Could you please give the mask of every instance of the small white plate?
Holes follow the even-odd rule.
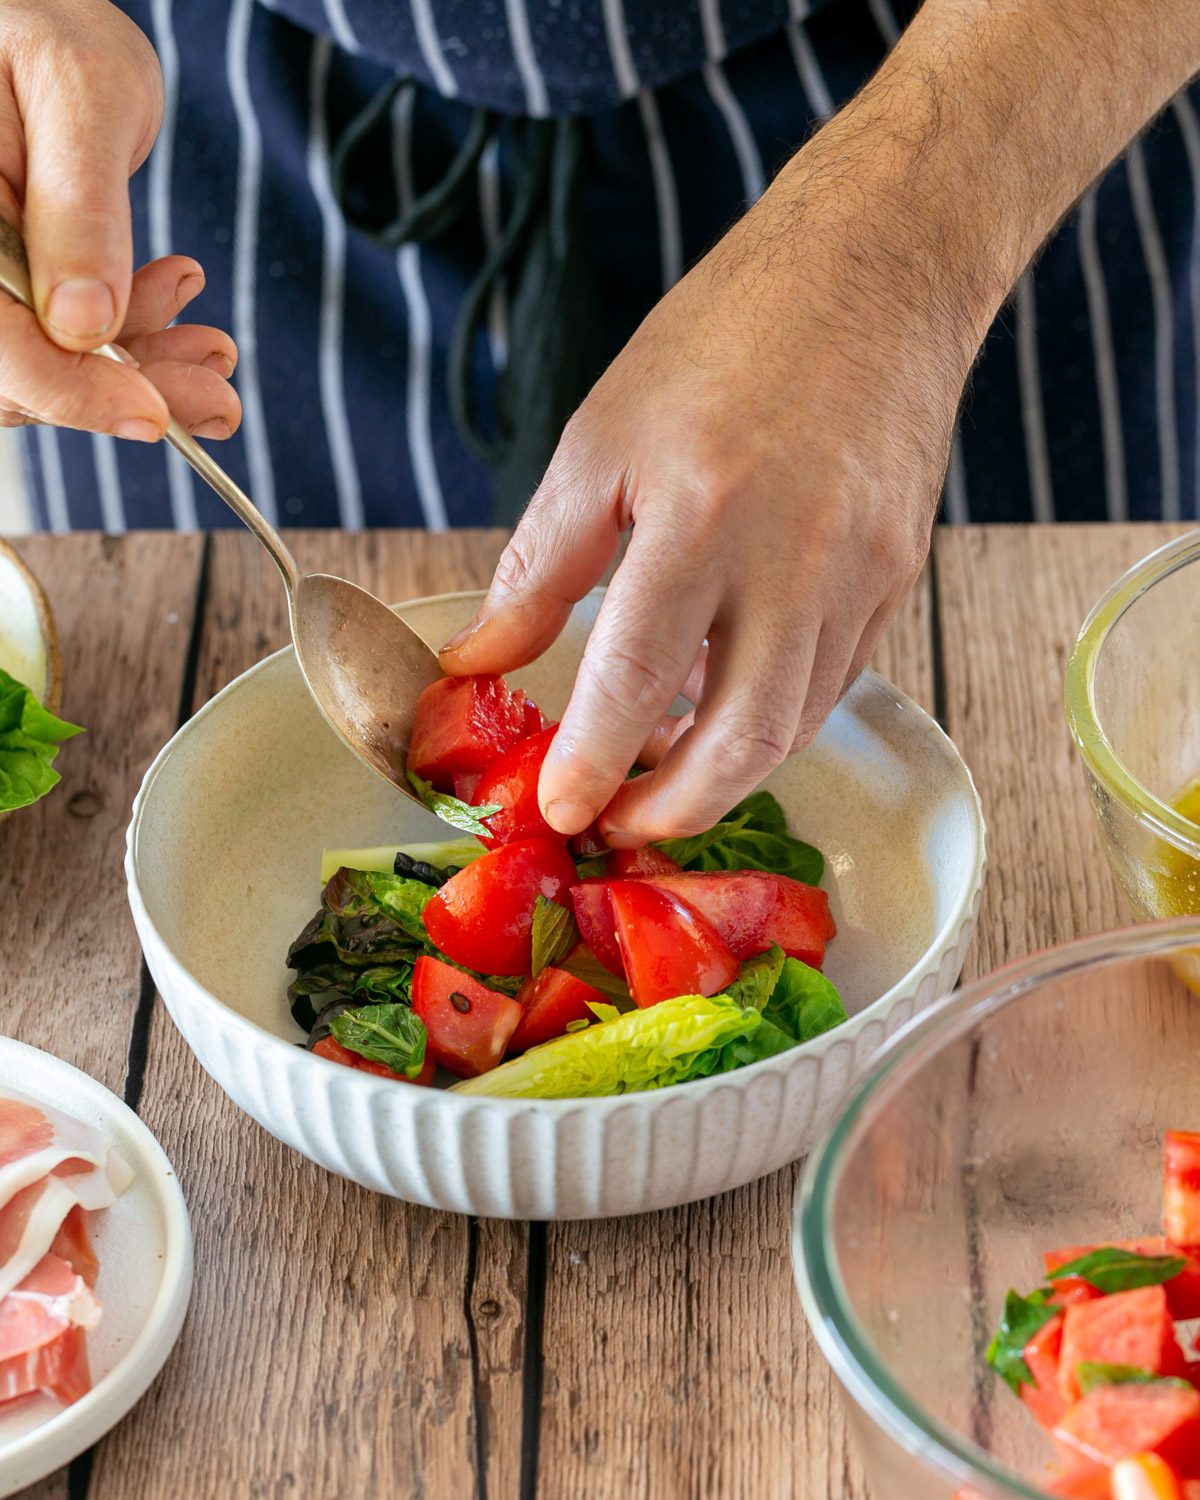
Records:
[[[0,1036],[0,1092],[9,1087],[101,1129],[136,1175],[112,1209],[89,1216],[91,1239],[100,1263],[96,1292],[104,1309],[101,1324],[87,1339],[93,1389],[67,1408],[51,1397],[37,1396],[0,1410],[0,1497],[11,1495],[71,1461],[117,1423],[143,1395],[163,1365],[181,1330],[192,1286],[192,1242],[186,1206],[172,1166],[147,1126],[103,1085],[67,1063],[16,1040]]]

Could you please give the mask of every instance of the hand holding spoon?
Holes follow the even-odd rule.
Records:
[[[302,573],[279,535],[240,488],[175,419],[171,419],[165,438],[259,539],[278,567],[286,588],[293,645],[307,687],[325,719],[353,753],[411,799],[419,801],[406,778],[405,765],[417,699],[424,688],[443,675],[435,652],[383,602],[353,583],[326,573]],[[26,252],[19,233],[0,219],[0,288],[35,312]],[[120,348],[109,343],[93,352],[121,363],[132,362]]]

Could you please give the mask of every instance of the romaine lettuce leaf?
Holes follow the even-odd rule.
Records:
[[[824,871],[824,858],[818,850],[790,835],[784,813],[777,799],[769,791],[759,790],[735,806],[726,818],[705,833],[684,839],[662,841],[658,846],[685,869],[704,870],[761,870],[785,875],[810,885],[819,885]]]
[[[784,960],[778,981],[762,1012],[764,1020],[792,1038],[795,1044],[806,1042],[846,1021],[847,1013],[837,989],[825,975],[797,959],[789,957]]]
[[[42,707],[31,690],[0,668],[0,812],[30,805],[51,790],[62,779],[52,768],[60,743],[84,731],[80,727],[63,721]]]
[[[458,839],[400,845],[394,844],[364,848],[326,849],[321,855],[320,878],[323,887],[342,867],[360,871],[389,874],[395,872],[396,855],[400,854],[441,869],[464,867],[487,852],[477,840],[469,835]]]
[[[604,1019],[586,1029],[549,1041],[481,1076],[454,1085],[452,1092],[516,1098],[558,1098],[591,1097],[655,1089],[707,1075],[722,1068],[724,1048],[736,1039],[751,1034],[761,1023],[759,1012],[723,997],[682,996]]]

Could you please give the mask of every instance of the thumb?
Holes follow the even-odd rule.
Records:
[[[42,75],[25,111],[27,162],[24,222],[36,307],[45,332],[65,350],[92,350],[117,334],[125,319],[132,273],[132,244],[128,182],[157,131],[158,101],[154,72],[114,66],[107,57],[102,67],[65,78]]]
[[[440,663],[447,673],[507,672],[533,661],[553,643],[565,624],[571,609],[603,576],[620,545],[619,505],[598,500],[590,476],[585,480],[577,471],[560,479],[564,467],[555,459],[501,556],[487,596],[474,622],[443,646]]]

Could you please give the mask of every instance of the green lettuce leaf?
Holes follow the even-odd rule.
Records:
[[[536,977],[546,967],[558,964],[576,943],[577,933],[572,913],[563,904],[550,900],[540,893],[536,897],[531,930],[532,957],[531,974]]]
[[[811,885],[819,884],[824,872],[824,858],[818,850],[789,835],[785,814],[776,798],[769,791],[759,790],[734,807],[725,819],[703,834],[684,839],[662,841],[658,846],[685,869],[706,870],[761,870],[785,875]]]
[[[806,1042],[843,1023],[849,1018],[837,989],[823,973],[792,957],[787,957],[782,964],[779,979],[763,1010],[764,1019],[792,1038],[795,1044]]]
[[[367,968],[349,966],[337,962],[323,963],[299,972],[287,990],[294,1021],[306,1031],[312,1030],[321,1012],[331,1005],[344,1004],[357,1007],[387,1002],[410,1003],[413,960]]]
[[[781,979],[786,957],[783,950],[777,945],[773,945],[767,952],[743,962],[737,979],[723,992],[744,1006],[755,1008],[761,1012],[773,995]]]
[[[408,1005],[384,1003],[346,1011],[330,1020],[330,1029],[336,1040],[346,1048],[412,1078],[417,1077],[424,1066],[426,1047],[426,1033],[424,1024]]]
[[[292,945],[287,956],[288,967],[303,969],[334,961],[349,965],[377,965],[409,960],[424,949],[427,941],[421,915],[434,893],[433,888],[418,881],[410,881],[391,875],[342,868],[325,884],[321,908]]]
[[[84,731],[78,726],[65,722],[43,708],[30,689],[0,669],[0,811],[13,810],[33,803],[50,791],[62,779],[52,767],[60,743]]]
[[[751,1033],[762,1023],[759,1013],[722,997],[681,996],[646,1008],[609,1016],[586,1029],[549,1041],[481,1076],[454,1085],[453,1092],[516,1098],[565,1098],[602,1096],[661,1088],[718,1071],[722,1065],[723,1049],[734,1039]]]
[[[477,837],[487,836],[489,832],[485,819],[502,810],[500,805],[473,806],[449,794],[435,790],[429,783],[410,770],[408,780],[424,805],[450,826]]]

